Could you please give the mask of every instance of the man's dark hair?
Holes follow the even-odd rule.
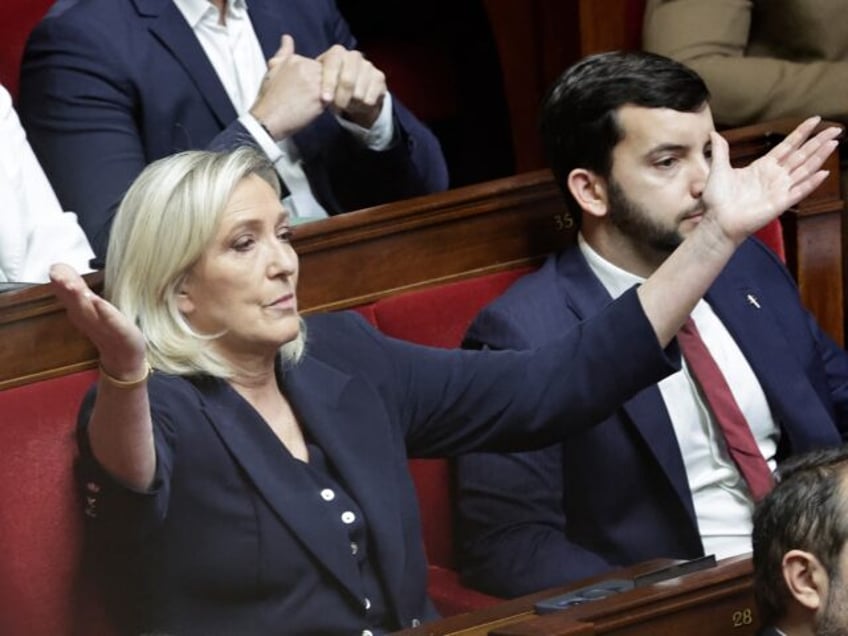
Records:
[[[811,553],[821,562],[831,580],[839,579],[839,555],[848,536],[848,507],[846,503],[847,490],[840,485],[848,473],[848,445],[840,447],[814,451],[788,460],[778,471],[778,482],[774,490],[759,503],[754,512],[752,541],[753,545],[754,591],[763,624],[772,624],[783,617],[786,613],[791,596],[783,578],[782,559],[789,550],[798,549]]]
[[[651,108],[667,108],[682,112],[698,112],[710,97],[704,82],[694,71],[671,59],[646,52],[618,51],[588,56],[570,67],[560,76],[549,90],[543,102],[540,124],[540,130],[549,164],[575,218],[579,222],[582,211],[568,190],[566,181],[569,174],[575,168],[585,168],[605,178],[609,177],[612,166],[612,150],[624,136],[617,120],[617,109],[628,104]]]

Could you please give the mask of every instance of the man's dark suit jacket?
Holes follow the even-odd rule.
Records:
[[[75,211],[98,257],[104,257],[112,218],[120,198],[144,166],[156,159],[185,149],[224,149],[253,138],[237,121],[237,113],[202,47],[172,0],[60,0],[35,28],[27,44],[22,67],[19,111],[32,145],[65,210]],[[314,195],[330,214],[446,189],[447,169],[438,142],[430,131],[395,99],[396,143],[383,153],[369,150],[356,140],[327,112],[295,136]],[[314,58],[336,42],[353,49],[356,42],[332,0],[250,0],[247,9],[265,57],[270,58],[279,47],[282,33],[292,34],[298,54]]]
[[[512,596],[554,586],[655,557],[691,558],[704,554],[683,461],[672,425],[657,387],[652,385],[621,405],[607,421],[542,452],[508,455],[477,454],[458,460],[463,570],[466,581],[478,588],[498,595]],[[848,361],[845,353],[824,335],[800,303],[794,282],[770,250],[752,238],[742,245],[706,296],[707,301],[735,339],[760,382],[782,433],[779,456],[840,443],[848,429]],[[611,299],[576,247],[548,259],[540,270],[521,279],[482,312],[467,332],[467,345],[521,350],[542,345],[604,308]],[[618,364],[626,362],[623,351]]]
[[[83,461],[80,474],[90,529],[90,547],[116,579],[108,586],[134,607],[122,621],[123,633],[149,632],[188,635],[353,634],[372,628],[365,611],[363,583],[345,530],[262,418],[224,380],[183,378],[156,373],[149,384],[157,454],[156,477],[150,494],[131,493],[112,481],[94,462],[84,434],[80,436]],[[435,616],[426,594],[426,564],[415,492],[406,458],[451,455],[475,449],[537,448],[606,418],[612,405],[679,368],[658,345],[657,340],[633,292],[597,319],[539,352],[474,352],[425,348],[382,336],[352,312],[308,317],[309,340],[303,361],[281,374],[280,381],[308,440],[320,447],[340,482],[362,510],[368,530],[369,553],[385,592],[390,630]],[[80,415],[81,427],[88,421],[91,394]]]

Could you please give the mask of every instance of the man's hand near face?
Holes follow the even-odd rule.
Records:
[[[734,246],[813,192],[826,179],[827,171],[820,169],[825,160],[838,147],[836,139],[841,132],[839,128],[828,128],[811,137],[813,131],[820,122],[820,117],[811,117],[801,124],[767,154],[743,168],[734,169],[730,166],[727,143],[718,133],[712,132],[712,168],[702,196],[706,208],[705,221],[714,221],[723,235],[731,240]]]

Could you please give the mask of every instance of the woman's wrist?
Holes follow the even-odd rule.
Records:
[[[145,359],[143,370],[135,373],[117,376],[107,371],[101,363],[99,366],[100,378],[107,384],[120,389],[131,389],[146,383],[153,370],[149,362]]]

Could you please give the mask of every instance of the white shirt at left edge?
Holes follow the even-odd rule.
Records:
[[[63,211],[50,185],[27,140],[8,91],[0,84],[0,282],[47,282],[50,264],[63,262],[73,266],[80,273],[92,272],[89,262],[94,254],[74,213]]]

